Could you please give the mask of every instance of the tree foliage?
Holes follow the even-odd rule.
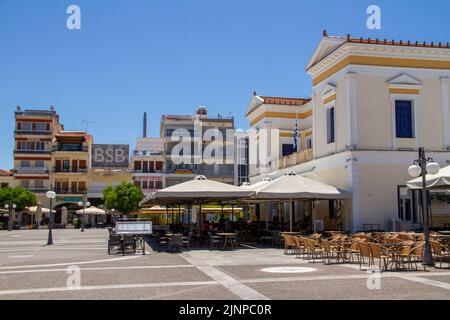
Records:
[[[17,206],[16,211],[21,211],[28,207],[36,205],[36,195],[28,190],[21,188],[15,188],[8,187],[4,188],[0,188],[0,205],[2,209],[7,204],[11,205],[14,204]]]
[[[109,187],[103,190],[103,196],[106,208],[110,210],[114,209],[124,214],[128,214],[139,209],[139,202],[144,199],[144,195],[140,188],[131,183],[125,182],[115,187]]]

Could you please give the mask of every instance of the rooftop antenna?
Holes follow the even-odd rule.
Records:
[[[88,133],[88,127],[90,123],[95,123],[95,121],[82,120],[82,121],[85,125],[85,132]]]

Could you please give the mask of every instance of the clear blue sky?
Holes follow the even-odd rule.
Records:
[[[308,97],[311,92],[311,80],[303,70],[321,37],[323,29],[327,29],[329,34],[387,38],[400,40],[450,42],[450,2],[446,0],[423,1],[387,0],[328,0],[298,1],[290,0],[144,0],[0,0],[0,168],[12,168],[13,132],[13,118],[15,107],[34,108],[55,106],[67,130],[84,130],[82,120],[96,121],[88,128],[96,143],[122,143],[134,145],[136,137],[141,134],[142,112],[149,112],[149,135],[158,135],[161,114],[191,114],[198,105],[206,105],[212,114],[233,112],[238,129],[249,127],[244,115],[254,89],[260,94],[299,97]],[[66,27],[66,7],[71,4],[78,4],[82,11],[82,30],[69,31]],[[368,4],[378,4],[382,10],[382,30],[367,30],[366,25]]]

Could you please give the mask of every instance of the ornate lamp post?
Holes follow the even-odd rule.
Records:
[[[49,222],[48,227],[49,231],[48,236],[48,240],[47,245],[53,245],[52,233],[53,219],[53,211],[52,200],[56,198],[56,193],[53,191],[49,191],[46,193],[46,197],[50,200],[50,205]]]
[[[11,217],[12,215],[12,210],[14,210],[18,207],[17,206],[16,204],[6,204],[5,207],[5,209],[9,210],[8,221],[8,231],[11,231],[12,229],[12,225],[11,227],[12,221]]]
[[[411,176],[415,178],[422,177],[422,210],[424,217],[424,223],[423,230],[425,241],[424,256],[423,261],[424,265],[432,266],[434,263],[432,255],[430,241],[429,237],[430,235],[429,226],[428,203],[427,195],[426,174],[437,174],[440,169],[439,165],[430,157],[428,159],[425,155],[425,151],[424,148],[419,148],[419,158],[414,161],[414,165],[412,165],[408,168],[408,172]]]
[[[84,226],[85,212],[86,207],[88,207],[92,204],[88,201],[82,201],[84,202],[80,202],[77,204],[83,208],[83,212],[81,221],[82,225],[81,232],[85,232]]]

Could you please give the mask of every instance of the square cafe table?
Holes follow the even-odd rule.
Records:
[[[236,233],[217,233],[217,235],[222,237],[224,238],[223,245],[223,250],[227,249],[226,248],[227,243],[229,242],[231,246],[231,248],[235,248],[233,246],[233,239],[236,235]]]

